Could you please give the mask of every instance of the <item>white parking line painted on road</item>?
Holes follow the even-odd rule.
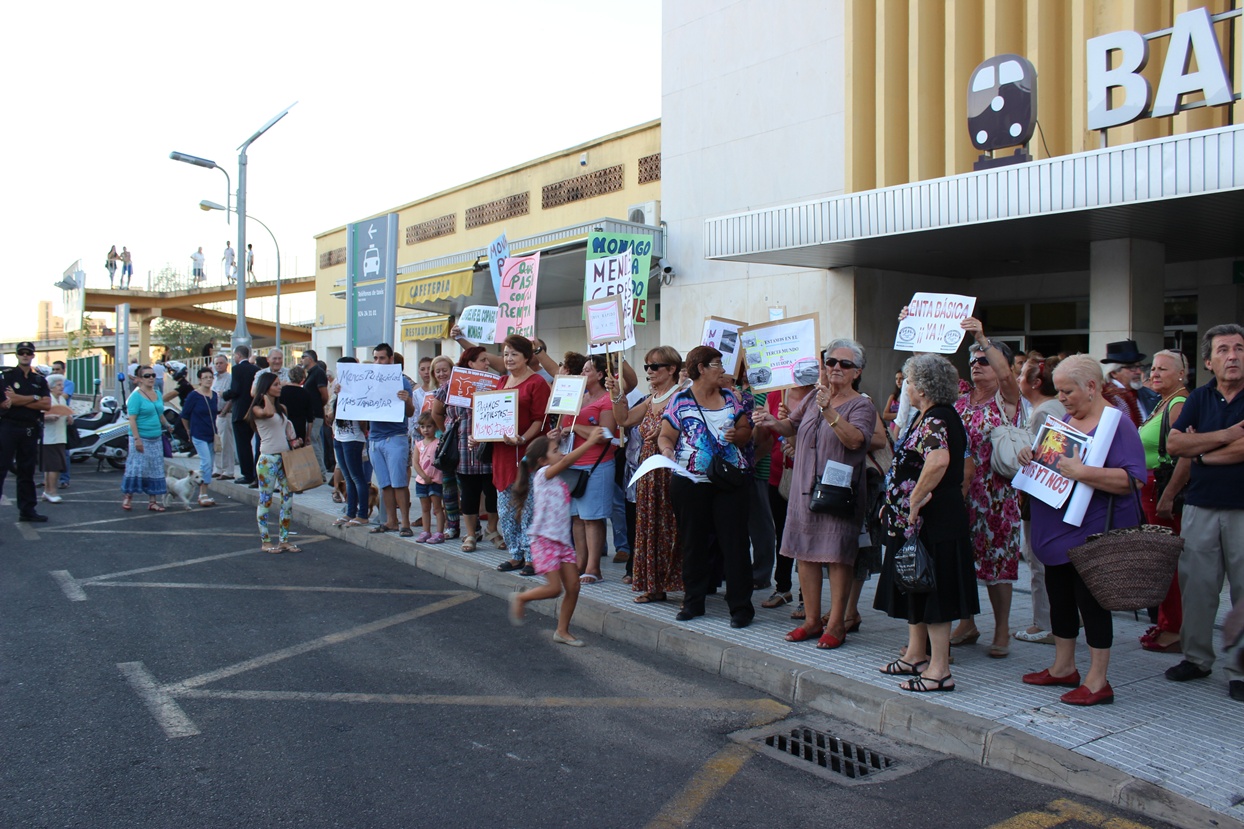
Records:
[[[131,587],[146,588],[268,591],[369,594],[410,595],[456,595],[461,591],[405,589],[362,588],[323,586],[220,584],[208,583],[131,582],[99,581],[89,583],[93,587]]]
[[[331,634],[226,667],[204,673],[182,681],[164,686],[161,690],[171,696],[177,696],[187,690],[203,686],[216,681],[270,665],[280,661],[353,639],[444,610],[478,598],[481,594],[462,592],[439,602],[362,625],[337,633]]]
[[[142,662],[117,663],[117,666],[146,705],[169,739],[199,735],[199,730],[187,716],[174,699],[161,688]]]
[[[259,549],[249,548],[244,550],[158,565],[151,566],[95,576],[79,580],[79,584],[91,584],[124,576],[134,575],[168,569],[172,569],[201,563],[246,555],[259,554]]]
[[[27,541],[36,541],[40,540],[40,534],[27,522],[20,522],[15,522],[19,534]]]
[[[50,571],[50,575],[55,579],[69,600],[74,601],[87,601],[87,596],[78,583],[67,570],[62,570],[58,571]]]
[[[180,531],[167,531],[157,530],[155,531],[145,531],[141,532],[141,537],[156,536],[195,536],[202,537],[207,531],[202,530]],[[80,529],[62,529],[56,531],[68,534],[135,534],[133,530],[102,530]],[[257,537],[257,532],[229,533],[210,531],[211,537]]]
[[[111,519],[101,519],[58,526],[53,531],[61,531],[72,528],[101,525],[126,521],[135,521],[159,517],[169,513],[147,512],[142,514],[137,514]],[[230,505],[212,507],[211,510],[218,512],[236,509],[243,505]],[[135,504],[135,511],[144,509],[141,505]]]

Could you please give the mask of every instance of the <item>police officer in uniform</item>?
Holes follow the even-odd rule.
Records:
[[[35,512],[37,502],[34,478],[43,414],[51,405],[49,388],[45,379],[33,366],[35,351],[33,342],[19,342],[16,348],[18,366],[4,370],[0,375],[0,492],[11,464],[16,458],[18,521],[35,522],[46,522],[48,518]]]

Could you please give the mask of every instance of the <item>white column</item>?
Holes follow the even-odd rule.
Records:
[[[1107,344],[1129,339],[1136,341],[1141,352],[1150,356],[1162,348],[1164,327],[1165,263],[1164,245],[1146,240],[1125,238],[1091,243],[1090,264],[1090,355],[1100,359],[1105,357]]]

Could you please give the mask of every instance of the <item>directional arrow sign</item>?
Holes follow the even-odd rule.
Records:
[[[369,239],[374,239],[374,237],[377,232],[377,230],[374,224],[371,224],[368,231]]]

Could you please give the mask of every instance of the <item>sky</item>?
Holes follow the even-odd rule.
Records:
[[[171,150],[215,160],[237,182],[237,148],[273,116],[297,100],[297,106],[248,149],[247,211],[269,225],[280,244],[283,277],[314,275],[314,235],[496,171],[660,116],[660,1],[636,0],[624,4],[594,0],[481,0],[452,4],[419,0],[343,3],[222,0],[207,4],[74,1],[18,4],[4,14],[9,37],[0,53],[0,104],[7,124],[0,141],[4,188],[0,217],[12,236],[5,258],[0,342],[35,336],[37,301],[62,298],[53,283],[78,258],[92,287],[108,283],[103,263],[111,244],[131,249],[137,285],[168,263],[185,271],[191,253],[202,245],[213,278],[227,239],[237,246],[236,223],[197,208],[202,198],[224,204],[227,184],[221,172],[169,160]],[[252,221],[246,229],[260,279],[275,260],[268,234]]]

